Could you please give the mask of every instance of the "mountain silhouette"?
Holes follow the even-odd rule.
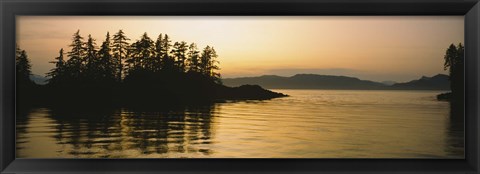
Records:
[[[398,82],[394,81],[388,80],[387,81],[383,81],[380,83],[390,86]]]
[[[290,77],[286,77],[271,75],[266,75],[257,77],[253,77],[231,78],[223,79],[223,84],[229,86],[238,86],[246,84],[255,85],[259,85],[265,88],[272,89],[382,89],[386,87],[384,84],[376,82],[358,79],[358,78],[342,76],[321,75],[311,74],[298,74]]]
[[[419,79],[403,83],[397,83],[390,86],[394,89],[413,90],[450,90],[450,86],[449,77],[448,75],[440,74],[439,74],[432,77],[427,77],[423,76]]]
[[[449,90],[449,81],[447,75],[439,74],[432,77],[421,77],[420,79],[402,83],[395,83],[392,85],[388,85],[384,83],[377,82],[366,80],[362,80],[354,77],[310,74],[298,74],[290,77],[285,77],[273,75],[266,75],[254,77],[226,78],[222,80],[224,85],[234,87],[244,85],[259,85],[268,89],[337,89],[380,90]]]
[[[45,77],[40,75],[32,74],[31,76],[30,74],[30,79],[37,84],[42,85],[47,84],[47,81],[49,79]]]

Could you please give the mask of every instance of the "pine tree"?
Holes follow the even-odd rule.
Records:
[[[207,77],[208,77],[217,82],[217,83],[221,83],[221,75],[217,71],[221,69],[217,65],[219,62],[216,60],[218,57],[214,48],[209,46],[206,46],[202,52],[200,60],[201,60],[200,67],[200,72]]]
[[[95,41],[96,40],[92,38],[91,35],[88,35],[88,37],[86,45],[86,49],[85,66],[85,71],[84,75],[87,79],[94,80],[98,78],[101,74],[99,74],[99,66],[97,58],[97,47]]]
[[[115,58],[115,62],[116,70],[115,68],[116,77],[117,81],[121,81],[123,76],[123,62],[126,58],[127,56],[127,52],[129,47],[129,43],[127,41],[131,39],[127,38],[122,30],[119,30],[113,37],[113,46],[112,44],[113,57]]]
[[[17,44],[16,48],[15,61],[16,68],[15,66],[16,72],[16,86],[17,108],[23,106],[27,103],[34,101],[36,98],[35,96],[39,94],[37,90],[36,85],[30,78],[31,72],[31,65],[26,52],[25,50],[21,50]]]
[[[172,45],[171,44],[171,40],[170,40],[168,35],[166,33],[164,38],[162,42],[161,53],[163,57],[162,58],[162,69],[167,71],[171,71],[175,69],[175,62],[169,54],[170,49]]]
[[[450,73],[451,74],[453,70],[455,65],[455,61],[457,54],[457,47],[453,44],[451,44],[447,50],[445,55],[444,58],[445,62],[444,63],[444,70],[445,70],[449,69]]]
[[[105,41],[102,44],[98,53],[99,61],[99,70],[101,73],[101,77],[105,80],[109,82],[112,82],[116,80],[116,68],[117,70],[116,62],[113,58],[112,53],[110,37],[109,32],[107,32]]]
[[[155,64],[154,71],[157,72],[161,70],[162,68],[162,63],[163,65],[162,59],[164,55],[162,47],[163,47],[163,38],[161,33],[160,33],[155,43]]]
[[[155,51],[154,42],[148,37],[147,33],[144,33],[141,37],[141,39],[131,45],[129,56],[126,61],[129,73],[130,72],[137,70],[144,70],[153,71],[154,63],[154,59]]]
[[[187,59],[189,70],[191,72],[200,72],[200,58],[198,49],[196,44],[195,43],[191,43],[188,48]]]
[[[64,52],[62,47],[59,52],[59,56],[55,58],[55,61],[51,61],[48,63],[52,63],[55,64],[55,68],[54,68],[47,73],[47,77],[49,77],[51,78],[47,81],[50,83],[56,83],[60,81],[62,81],[62,76],[64,76],[65,69],[65,65],[64,56],[63,58]]]
[[[464,92],[464,58],[465,60],[464,55],[465,50],[463,45],[460,42],[457,47],[457,51],[456,62],[455,60],[456,67],[452,76],[454,76],[453,86],[452,87],[452,91],[455,91],[458,97],[463,96]]]
[[[209,64],[210,73],[210,77],[216,82],[220,84],[222,83],[221,80],[221,74],[217,71],[221,69],[220,68],[218,65],[220,62],[217,60],[218,56],[214,47],[211,47],[211,58]]]
[[[184,41],[180,42],[175,42],[173,46],[173,48],[171,52],[173,55],[175,59],[175,65],[178,69],[178,71],[183,72],[187,71],[186,70],[185,65],[187,57],[186,56],[187,53],[186,52],[188,48],[187,43]]]
[[[25,50],[21,50],[17,44],[16,51],[16,56],[15,60],[16,64],[16,75],[17,83],[19,83],[21,85],[28,85],[33,82],[30,80],[31,70],[31,65],[26,52]]]
[[[446,51],[444,58],[445,59],[444,68],[445,70],[449,69],[449,74],[451,90],[454,97],[458,99],[459,97],[463,96],[464,90],[464,76],[463,78],[464,72],[464,47],[461,43],[456,46],[452,43]]]
[[[86,51],[85,44],[83,40],[83,37],[80,36],[79,30],[77,30],[77,31],[73,36],[72,42],[69,46],[71,47],[71,51],[66,54],[69,58],[67,62],[67,75],[73,78],[79,78],[81,74],[84,71],[85,67],[85,63]]]
[[[141,56],[139,61],[142,67],[143,68],[151,72],[155,71],[155,62],[156,64],[155,57],[155,48],[154,41],[149,37],[148,36],[146,32],[142,35],[142,37],[140,41],[140,54]]]

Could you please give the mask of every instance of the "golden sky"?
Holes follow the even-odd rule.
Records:
[[[67,52],[73,33],[79,29],[81,34],[85,39],[90,33],[100,46],[108,30],[112,36],[121,28],[133,43],[145,32],[154,40],[162,33],[168,34],[173,41],[196,42],[201,49],[207,45],[214,46],[219,56],[222,77],[233,77],[267,75],[279,75],[288,76],[300,73],[308,73],[351,76],[363,79],[379,81],[391,80],[399,82],[416,79],[423,75],[428,76],[447,72],[443,70],[443,56],[447,47],[452,43],[463,43],[464,35],[464,16],[319,16],[299,16],[295,17],[267,16],[260,17],[206,16],[106,16],[17,16],[17,41],[20,47],[26,51],[33,65],[32,70],[34,74],[43,75],[54,66],[48,62],[58,55],[59,48],[64,48]]]

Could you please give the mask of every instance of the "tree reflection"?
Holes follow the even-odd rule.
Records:
[[[458,101],[451,101],[450,104],[450,108],[449,121],[447,127],[447,134],[448,134],[446,143],[448,146],[446,149],[448,155],[455,156],[464,155],[465,153],[464,146],[465,148],[464,137],[464,119],[464,105],[462,100]]]
[[[24,136],[27,134],[27,125],[29,124],[29,120],[28,113],[31,112],[31,109],[25,109],[17,111],[16,116],[16,143],[19,144],[27,143],[29,139]],[[16,150],[17,152],[24,148],[20,146],[16,146]],[[17,154],[17,158],[19,155],[20,154]]]
[[[203,106],[191,106],[165,110],[151,110],[141,109],[141,111],[134,109],[106,109],[84,110],[60,109],[56,108],[51,110],[49,114],[56,122],[54,139],[55,137],[57,144],[62,144],[62,153],[66,153],[75,157],[93,157],[116,158],[139,155],[160,155],[170,153],[188,156],[189,153],[200,153],[204,155],[212,154],[212,150],[206,145],[211,143],[212,131],[211,122],[214,117],[213,114],[216,110],[215,105],[205,105]]]

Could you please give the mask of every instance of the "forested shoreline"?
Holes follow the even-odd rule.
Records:
[[[62,47],[59,51],[59,55],[50,61],[56,66],[46,74],[49,79],[47,85],[38,85],[30,80],[31,66],[26,51],[20,49],[17,45],[16,56],[17,84],[17,96],[22,103],[39,104],[69,104],[74,105],[91,103],[109,105],[148,105],[186,103],[199,103],[223,100],[269,99],[286,95],[266,90],[259,86],[249,85],[233,88],[222,85],[219,70],[218,55],[213,47],[207,46],[199,51],[196,44],[183,41],[173,43],[167,34],[160,34],[154,42],[145,32],[136,42],[129,43],[130,40],[121,29],[111,37],[109,32],[106,33],[105,39],[100,46],[96,46],[96,40],[89,35],[85,41],[79,30],[73,34],[72,41],[67,52]]]
[[[450,86],[451,92],[441,94],[437,95],[437,100],[446,100],[451,102],[460,107],[462,107],[464,103],[464,86],[465,81],[464,79],[465,61],[464,54],[465,48],[460,42],[458,45],[452,44],[446,49],[444,57],[444,70],[448,70],[449,74]]]

